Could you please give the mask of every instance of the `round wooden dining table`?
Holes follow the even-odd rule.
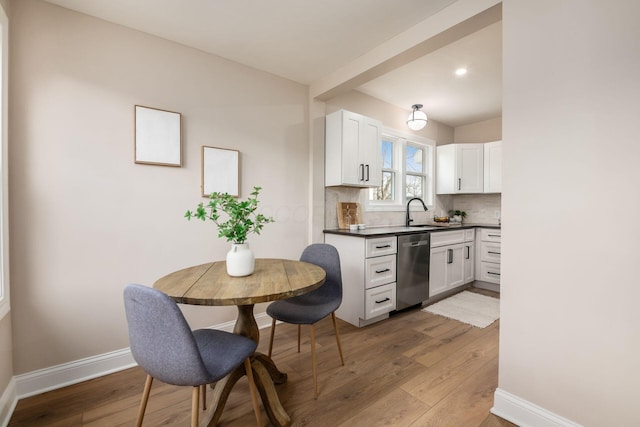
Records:
[[[233,332],[259,342],[259,331],[253,312],[255,303],[272,301],[291,297],[309,292],[319,287],[325,282],[326,272],[316,265],[300,261],[280,259],[256,259],[254,273],[244,277],[231,277],[226,272],[226,262],[222,261],[193,266],[169,274],[157,280],[153,287],[167,294],[178,303],[183,304],[216,306],[221,305],[235,305],[239,309]],[[262,353],[256,352],[251,359],[255,382],[261,396],[264,408],[274,426],[290,426],[291,419],[282,406],[274,385],[286,382],[287,375],[279,371],[271,358]],[[246,373],[243,364],[237,369],[215,384],[213,394],[213,409],[208,425],[213,426],[217,424],[233,386]]]

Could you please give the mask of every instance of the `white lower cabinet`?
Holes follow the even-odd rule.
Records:
[[[431,233],[429,297],[437,295],[441,293],[473,281],[475,277],[474,270],[475,246],[474,248],[475,229],[440,232]]]
[[[501,230],[497,229],[487,229],[483,228],[478,230],[477,237],[478,259],[476,267],[476,280],[489,283],[494,285],[500,285],[501,240]]]
[[[396,281],[396,254],[370,258],[366,258],[365,263],[365,288],[368,289],[378,286],[394,282]]]
[[[475,280],[475,245],[473,240],[464,244],[463,262],[464,266],[464,284],[472,282]]]
[[[354,325],[360,327],[388,318],[388,313],[396,309],[396,263],[397,241],[396,236],[390,236],[371,238],[367,238],[335,234],[325,234],[325,242],[334,246],[338,251],[340,256],[343,286],[343,301],[336,313],[337,317]]]
[[[480,266],[480,270],[478,280],[496,284],[500,285],[500,264],[490,263],[486,262],[482,262]]]
[[[396,287],[394,283],[383,285],[365,290],[365,314],[364,319],[371,319],[379,316],[388,314],[391,311],[395,310],[396,306]]]

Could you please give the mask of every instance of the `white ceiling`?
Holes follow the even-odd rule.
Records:
[[[400,68],[368,82],[358,88],[362,92],[400,107],[411,110],[411,105],[418,103],[424,105],[423,109],[428,117],[454,127],[502,116],[502,22],[500,21],[433,52]],[[467,68],[467,74],[460,77],[455,75],[455,70],[462,67]]]
[[[457,0],[280,0],[272,1],[240,0],[45,0],[51,3],[189,46],[305,84],[309,84],[349,63],[382,43],[451,5]],[[421,103],[430,118],[452,126],[457,126],[501,115],[501,23],[497,23],[361,86],[358,90],[407,110],[408,115],[412,104]],[[469,67],[468,75],[462,78],[454,76],[453,71],[460,66]]]

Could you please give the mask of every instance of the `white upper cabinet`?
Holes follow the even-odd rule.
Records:
[[[484,144],[471,143],[473,144],[450,144],[437,147],[437,183],[436,181],[437,194],[484,193]]]
[[[381,144],[382,122],[345,110],[340,110],[326,116],[325,129],[326,133],[325,152],[325,186],[334,186],[376,187],[380,186],[382,177],[381,168]]]
[[[501,172],[502,168],[502,141],[494,141],[496,142],[484,143],[484,193],[501,193],[502,183],[502,176]]]

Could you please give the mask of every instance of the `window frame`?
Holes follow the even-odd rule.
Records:
[[[9,35],[8,28],[9,21],[3,6],[0,5],[0,115],[0,235],[0,321],[10,312],[9,258],[9,254],[8,193],[8,74],[8,39]]]
[[[424,194],[423,199],[426,205],[431,209],[435,206],[435,152],[436,142],[430,139],[388,128],[384,128],[382,132],[382,139],[386,141],[392,141],[394,145],[394,168],[396,173],[395,177],[394,196],[394,200],[370,200],[371,190],[366,193],[365,202],[365,211],[405,211],[407,200],[406,193],[406,180],[408,175],[413,176],[424,176],[423,190]],[[407,173],[406,162],[406,150],[407,144],[423,150],[423,164],[424,166],[422,174],[413,173]],[[411,206],[412,210],[417,209],[417,207]]]

